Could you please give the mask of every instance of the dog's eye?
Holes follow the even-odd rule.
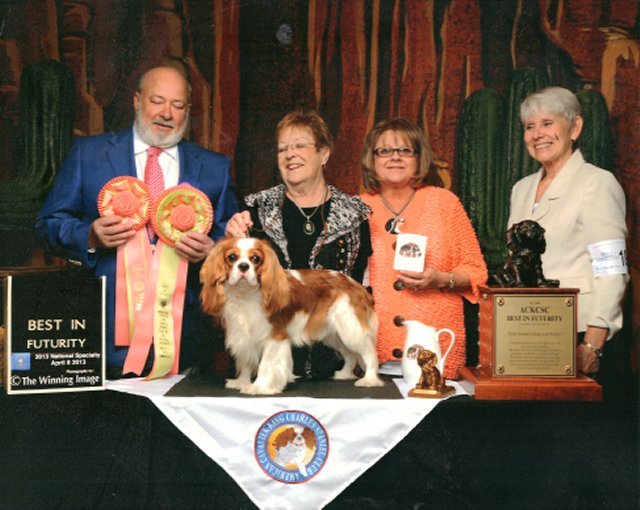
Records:
[[[228,255],[227,260],[232,263],[233,263],[238,260],[238,258],[237,254],[233,253],[232,253]]]
[[[260,256],[256,255],[252,255],[250,258],[250,261],[255,265],[257,265],[261,263],[262,259]]]

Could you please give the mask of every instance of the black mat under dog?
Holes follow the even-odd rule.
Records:
[[[363,388],[354,386],[354,381],[314,380],[303,380],[289,384],[280,397],[344,398],[355,399],[367,398],[374,399],[399,399],[403,398],[397,387],[391,378],[383,377],[385,383],[383,387]],[[194,378],[186,377],[167,392],[164,396],[195,397],[253,397],[236,391],[224,388],[224,379]]]

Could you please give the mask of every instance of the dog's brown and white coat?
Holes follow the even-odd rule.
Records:
[[[287,383],[293,381],[291,346],[309,345],[318,340],[339,351],[345,360],[345,366],[334,374],[334,379],[352,379],[355,366],[359,364],[364,371],[364,376],[356,381],[356,386],[379,386],[383,384],[377,375],[377,357],[375,345],[378,321],[373,308],[372,298],[363,286],[341,273],[327,270],[283,270],[274,251],[266,242],[251,238],[227,238],[217,243],[203,265],[200,276],[203,286],[201,296],[204,312],[222,318],[226,331],[226,347],[236,360],[237,378],[228,380],[226,386],[250,394],[275,394],[283,391]]]

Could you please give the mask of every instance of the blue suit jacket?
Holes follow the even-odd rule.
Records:
[[[94,253],[88,253],[87,244],[90,225],[99,215],[97,207],[97,197],[104,184],[115,177],[125,175],[136,176],[136,171],[133,147],[133,129],[125,131],[76,139],[70,153],[61,168],[36,221],[36,230],[55,254],[70,260],[75,260],[92,269],[97,276],[107,276],[107,364],[122,367],[126,356],[127,348],[115,347],[113,338],[115,291],[116,249],[99,249]],[[178,146],[180,162],[179,184],[187,183],[204,192],[210,199],[214,208],[214,221],[210,236],[215,240],[223,236],[226,222],[238,209],[237,200],[229,172],[230,160],[226,157],[183,140]],[[199,299],[199,264],[190,264],[186,291],[181,346],[181,368],[188,366],[199,342],[204,340],[202,330],[208,319],[202,316]]]

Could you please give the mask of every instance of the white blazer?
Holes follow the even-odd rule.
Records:
[[[578,331],[585,331],[588,325],[609,328],[608,339],[622,327],[622,303],[629,274],[594,277],[592,266],[592,261],[588,248],[590,244],[613,239],[626,239],[627,233],[625,218],[625,197],[622,188],[611,173],[585,162],[580,150],[576,150],[547,188],[537,207],[533,210],[537,187],[543,175],[543,169],[518,181],[512,188],[508,226],[526,219],[535,220],[545,229],[546,251],[542,256],[543,271],[546,278],[560,280],[560,287],[580,289],[578,304]]]

